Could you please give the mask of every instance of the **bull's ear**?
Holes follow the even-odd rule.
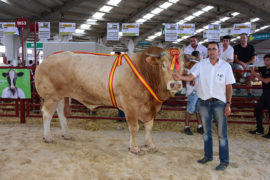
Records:
[[[2,73],[3,78],[4,77],[7,77],[8,75],[8,73]]]
[[[186,60],[191,60],[189,59],[197,60],[197,58],[196,57],[189,54],[184,54],[185,61]]]
[[[159,65],[160,60],[156,57],[148,56],[147,58],[146,56],[146,61],[151,65]]]
[[[194,64],[197,64],[195,62],[189,61],[184,61],[184,67],[187,69],[191,69],[192,68]]]
[[[20,77],[24,75],[24,73],[22,72],[20,72],[16,74],[18,75],[16,76]]]

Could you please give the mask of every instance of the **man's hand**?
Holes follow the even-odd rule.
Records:
[[[173,76],[172,74],[174,80],[177,81],[182,80],[181,77],[182,79],[182,75],[174,73],[173,72]]]
[[[233,62],[231,58],[230,60],[229,57],[226,61],[226,62],[231,63]]]
[[[229,116],[231,113],[231,109],[229,105],[227,105],[225,106],[225,110],[224,114],[225,116]]]
[[[246,70],[247,70],[247,64],[243,62],[242,61],[240,65],[242,65],[243,69]]]

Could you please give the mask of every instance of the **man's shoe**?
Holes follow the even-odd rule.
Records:
[[[203,164],[207,163],[208,162],[214,160],[211,158],[205,157],[197,161],[198,163]]]
[[[197,132],[201,134],[203,134],[204,133],[203,128],[204,127],[199,127],[201,128],[197,128]]]
[[[222,171],[225,170],[228,166],[230,164],[222,162],[216,167],[217,172],[218,171]]]
[[[260,135],[264,134],[264,130],[260,130],[256,129],[257,130],[249,131],[250,134],[256,134]]]
[[[191,133],[190,127],[188,127],[184,129],[184,133],[188,135],[193,135],[192,131]]]
[[[268,134],[261,136],[264,138],[270,139],[270,131]]]

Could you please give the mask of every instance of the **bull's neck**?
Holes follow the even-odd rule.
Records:
[[[162,80],[162,76],[160,73],[161,71],[160,66],[153,66],[146,62],[145,58],[146,58],[144,54],[142,53],[141,53],[137,55],[137,57],[132,59],[138,70],[146,81],[147,81],[150,86],[156,94],[160,100],[164,101],[170,98],[171,94],[170,93],[167,89],[167,84]],[[153,101],[156,101],[151,95],[149,92],[149,96],[155,100]]]

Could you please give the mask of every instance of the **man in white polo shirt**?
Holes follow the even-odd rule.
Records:
[[[220,50],[219,55],[220,59],[222,59],[229,63],[231,66],[232,68],[233,64],[234,54],[234,50],[232,46],[230,44],[231,37],[229,36],[224,36],[222,39],[222,44],[220,46]]]
[[[200,110],[199,110],[204,130],[203,138],[204,140],[204,157],[197,162],[204,164],[208,162],[213,160],[213,139],[212,134],[213,130],[213,116],[216,121],[218,131],[219,143],[219,154],[220,164],[216,168],[216,170],[225,170],[229,164],[229,148],[227,126],[227,116],[229,116],[231,112],[230,106],[231,102],[232,92],[232,84],[236,82],[233,74],[232,69],[228,63],[218,57],[219,49],[217,42],[210,42],[208,45],[208,54],[209,58],[202,60],[195,65],[191,70],[189,75],[182,75],[174,74],[174,79],[177,80],[191,81],[198,76],[199,82],[197,89],[197,94],[200,99]]]
[[[191,38],[190,36],[190,45],[189,45],[184,49],[184,53],[186,54],[190,54],[191,55],[193,51],[199,51],[202,59],[206,58],[208,54],[207,53],[207,48],[204,46],[200,44],[198,44],[198,40],[196,36],[192,36]]]

